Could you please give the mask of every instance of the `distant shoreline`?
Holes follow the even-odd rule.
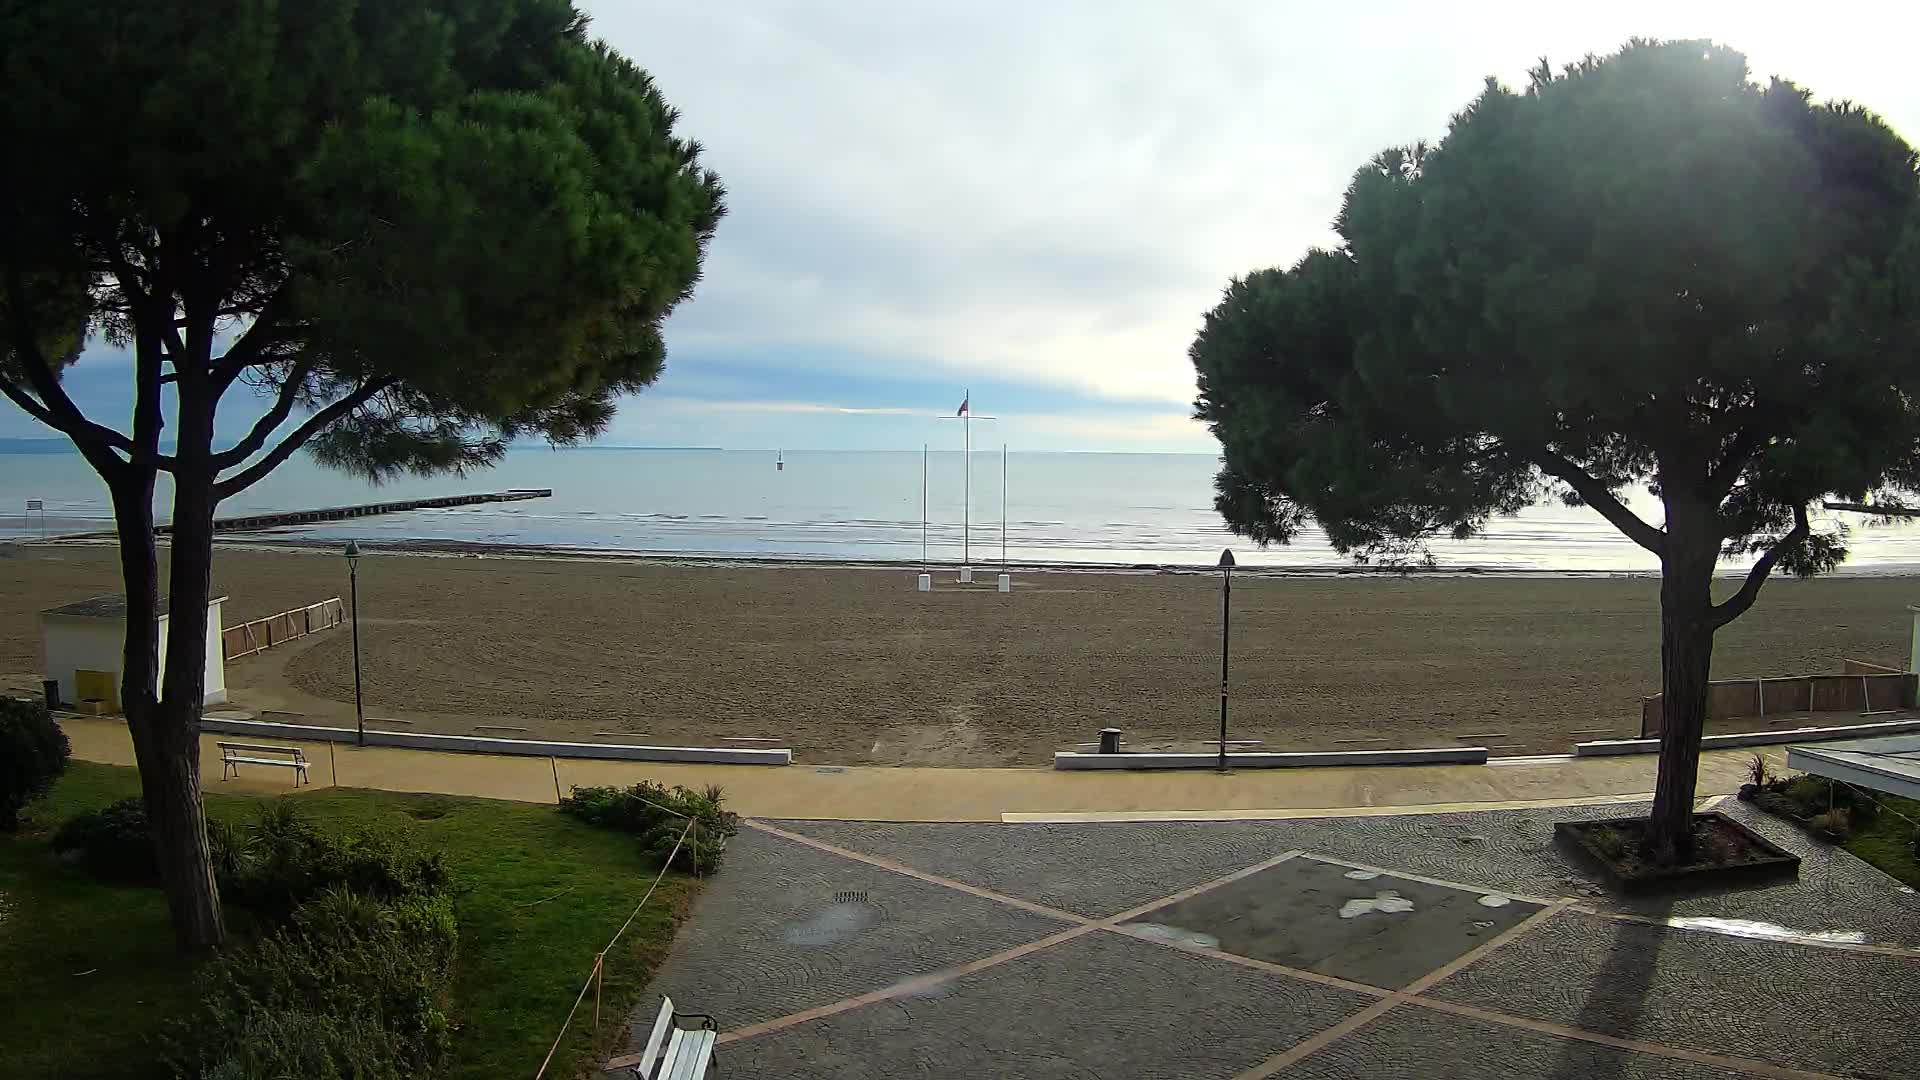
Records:
[[[667,566],[918,571],[924,566],[919,559],[836,559],[807,556],[767,556],[593,548],[552,545],[421,539],[389,541],[360,539],[361,548],[370,553],[431,558],[487,558],[573,562],[637,563]],[[1658,570],[1595,570],[1470,566],[1415,567],[1402,569],[1357,565],[1331,567],[1236,565],[1235,577],[1373,580],[1399,578],[1419,579],[1658,580]],[[1138,575],[1163,574],[1218,574],[1218,567],[1203,563],[1112,563],[1030,560],[1008,560],[1006,572]],[[264,535],[232,534],[216,537],[216,546],[234,550],[336,552],[339,541]],[[1920,565],[1897,564],[1880,568],[1850,568],[1843,564],[1840,570],[1820,578],[1906,579],[1920,577]],[[17,538],[0,543],[47,546],[112,546],[114,539],[96,534]],[[999,561],[983,559],[973,564],[976,576],[988,578],[1002,571]],[[936,575],[953,573],[960,563],[938,560],[926,565]],[[1721,578],[1743,578],[1745,569],[1730,567],[1717,572]]]

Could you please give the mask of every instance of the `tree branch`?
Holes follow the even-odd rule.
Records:
[[[65,393],[42,353],[27,315],[29,309],[25,290],[18,272],[8,272],[6,282],[13,351],[18,365],[39,400],[39,409],[22,407],[37,419],[72,438],[76,445],[103,476],[124,462],[110,451],[117,450],[133,454],[133,443],[126,435],[87,419]],[[19,403],[19,387],[9,387],[7,396]]]
[[[397,382],[392,379],[383,379],[365,384],[315,413],[257,462],[231,477],[214,484],[215,501],[226,499],[245,490],[263,478],[300,448],[314,436]]]
[[[290,415],[298,400],[301,387],[314,368],[314,364],[304,357],[296,363],[281,387],[274,403],[267,413],[258,419],[249,432],[237,445],[212,456],[215,472],[240,465],[265,445],[267,439]]]
[[[1795,504],[1795,525],[1789,532],[1773,545],[1755,562],[1738,592],[1727,600],[1712,607],[1710,613],[1711,627],[1716,630],[1746,612],[1754,603],[1762,586],[1769,576],[1774,566],[1785,551],[1805,541],[1810,533],[1810,522],[1805,504]]]
[[[1568,484],[1585,503],[1597,511],[1632,541],[1654,554],[1663,554],[1667,538],[1665,532],[1646,523],[1615,497],[1602,483],[1571,461],[1541,446],[1528,452],[1528,458],[1544,472]]]
[[[278,291],[261,308],[248,328],[213,366],[212,385],[216,400],[245,369],[258,361],[265,349],[275,341],[280,328],[279,323],[286,310],[285,291]]]
[[[1760,439],[1753,427],[1742,427],[1733,437],[1719,463],[1708,472],[1708,489],[1718,497],[1722,497],[1731,490],[1742,472],[1760,447]]]

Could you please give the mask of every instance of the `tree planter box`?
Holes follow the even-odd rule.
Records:
[[[1733,819],[1718,812],[1694,814],[1695,830],[1707,826],[1722,849],[1719,861],[1679,866],[1658,866],[1642,857],[1645,817],[1554,824],[1556,839],[1599,868],[1616,888],[1629,893],[1696,886],[1763,882],[1797,877],[1801,859]]]

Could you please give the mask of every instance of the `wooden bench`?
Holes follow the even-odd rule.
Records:
[[[630,1066],[637,1080],[703,1080],[710,1065],[718,1032],[714,1018],[705,1014],[680,1014],[675,1012],[671,999],[663,997],[663,1004],[646,1045],[637,1061]],[[679,1026],[682,1019],[697,1019],[702,1022],[696,1029]]]
[[[308,764],[300,748],[247,743],[217,742],[222,754],[223,778],[237,777],[240,764],[251,764],[289,767],[295,770],[297,788],[302,782],[310,782],[307,774]]]

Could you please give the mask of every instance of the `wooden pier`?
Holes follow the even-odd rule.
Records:
[[[280,512],[215,519],[214,526],[216,532],[250,531],[293,525],[308,524],[423,509],[444,508],[490,503],[513,502],[550,497],[552,489],[511,489],[506,491],[403,500],[307,510]],[[156,526],[156,533],[164,534],[170,530],[170,526]]]

